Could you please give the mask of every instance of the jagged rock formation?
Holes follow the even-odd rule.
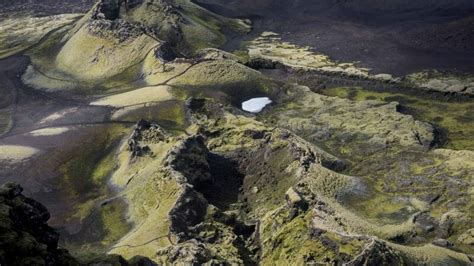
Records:
[[[157,143],[166,140],[166,133],[155,123],[151,123],[145,120],[141,119],[136,124],[133,132],[130,136],[127,142],[129,151],[131,152],[133,157],[149,154],[150,150],[149,146],[140,146],[140,141],[143,141],[151,143]]]
[[[3,185],[0,189],[0,239],[0,263],[3,265],[66,265],[73,264],[75,261],[66,250],[60,249],[58,247],[59,234],[52,228],[47,225],[50,215],[46,208],[38,202],[22,195],[23,188],[17,184],[11,183]]]
[[[226,112],[218,104],[200,99],[192,98],[188,101],[188,112],[194,124],[192,136],[170,137],[167,143],[161,142],[150,146],[156,158],[135,160],[130,167],[125,157],[113,178],[125,191],[131,208],[128,215],[138,225],[112,248],[111,253],[119,254],[127,258],[136,254],[142,254],[159,263],[234,263],[238,264],[309,263],[346,263],[350,265],[358,265],[362,263],[387,265],[419,262],[419,258],[412,255],[409,247],[401,248],[386,240],[411,234],[417,225],[410,219],[397,225],[383,226],[373,223],[346,209],[334,200],[357,192],[361,183],[358,179],[333,172],[322,165],[330,166],[342,170],[345,164],[286,130],[275,128],[271,129],[251,118]],[[441,262],[448,256],[450,263],[466,263],[469,259],[462,254],[442,248],[440,258],[431,258],[427,250],[418,250],[433,262]],[[414,138],[407,145],[420,145]],[[131,174],[132,178],[125,182],[124,178]],[[163,221],[156,227],[157,221]]]

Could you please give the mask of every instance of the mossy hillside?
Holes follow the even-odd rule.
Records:
[[[128,210],[127,214],[129,221],[133,222],[134,227],[109,251],[114,254],[119,254],[127,258],[140,254],[148,257],[152,259],[157,259],[156,251],[171,244],[168,238],[170,223],[168,218],[168,214],[178,198],[180,189],[175,180],[171,179],[163,170],[163,160],[168,149],[170,149],[175,142],[170,140],[169,143],[162,143],[150,145],[154,157],[144,157],[132,162],[131,161],[130,153],[123,147],[118,157],[119,161],[119,167],[112,176],[112,182],[124,191],[122,194],[128,205]]]
[[[57,29],[68,25],[78,20],[81,14],[67,14],[51,16],[35,17],[18,13],[4,18],[0,23],[0,28],[2,28],[2,32],[0,34],[0,59],[5,58],[24,51],[41,41],[42,38],[49,33]]]
[[[187,124],[185,105],[183,101],[179,100],[163,100],[165,101],[147,103],[129,107],[123,107],[116,111],[112,117],[114,120],[131,122],[132,123],[141,119],[145,119],[149,121],[157,121],[167,132],[177,135],[182,134],[186,129],[188,125]]]
[[[460,253],[452,250],[440,247],[433,245],[427,245],[410,247],[396,244],[392,243],[388,243],[389,246],[403,253],[403,255],[408,261],[412,261],[416,263],[421,263],[429,265],[470,265],[472,262],[470,258],[465,254]]]
[[[347,234],[358,235],[368,235],[377,236],[383,239],[391,239],[397,236],[402,235],[410,234],[416,225],[412,222],[413,217],[406,217],[399,220],[384,224],[380,219],[373,219],[360,214],[350,205],[349,209],[343,200],[353,195],[357,197],[361,190],[360,181],[356,178],[344,175],[325,169],[315,163],[309,170],[304,179],[301,179],[295,187],[308,200],[315,206],[315,217],[312,222],[314,226],[325,230]],[[368,201],[364,198],[356,198],[360,201]],[[334,179],[334,182],[327,182]]]
[[[56,62],[56,58],[68,41],[75,36],[71,33],[75,30],[70,27],[65,27],[48,35],[44,40],[28,50],[28,54],[31,60],[31,64],[24,73],[22,77],[23,82],[37,89],[44,89],[52,91],[65,90],[74,90],[82,94],[97,94],[98,91],[122,91],[136,88],[145,85],[140,83],[139,76],[141,72],[141,64],[136,62],[131,64],[126,63],[118,68],[112,68],[118,73],[112,73],[104,74],[109,76],[104,79],[100,79],[84,80],[70,72],[70,69],[64,71],[57,66]],[[101,62],[105,64],[110,61],[107,54]],[[90,64],[98,64],[91,58],[92,62],[82,62],[84,66]],[[84,28],[88,26],[84,23],[79,22],[75,25],[81,24]],[[93,46],[95,42],[90,42],[88,46]],[[79,26],[77,30],[85,30]],[[93,56],[99,56],[102,54],[98,53]],[[112,39],[109,43],[113,43]],[[81,64],[77,60],[76,63]],[[88,71],[94,69],[90,68]]]
[[[185,0],[180,3],[181,12],[176,11],[174,7],[162,1],[153,1],[151,7],[144,4],[130,8],[120,8],[119,16],[124,20],[107,20],[96,17],[95,13],[104,11],[99,3],[82,19],[76,25],[63,39],[50,44],[56,48],[34,60],[24,78],[31,85],[41,88],[54,89],[75,88],[99,89],[134,88],[134,83],[140,83],[140,74],[141,64],[147,54],[154,54],[153,50],[162,43],[154,34],[158,35],[163,41],[186,46],[182,48],[174,47],[182,50],[184,54],[194,54],[198,48],[189,46],[198,46],[202,48],[211,46],[215,47],[223,44],[225,38],[221,30],[227,29],[244,31],[244,24],[239,20],[227,19],[210,13]],[[178,40],[172,39],[178,34]],[[187,42],[190,37],[192,41]]]
[[[199,96],[222,99],[226,100],[239,107],[241,102],[250,98],[259,96],[270,95],[278,91],[278,85],[258,72],[247,67],[233,60],[212,60],[210,61],[204,61],[195,65],[179,76],[168,83],[169,85],[186,90],[188,95]]]
[[[226,35],[233,34],[240,34],[249,32],[251,28],[248,22],[240,19],[230,18],[224,17],[211,12],[195,4],[189,0],[176,0],[176,5],[182,8],[183,17],[190,22],[183,24],[182,29],[185,42],[190,48],[191,55],[193,55],[205,48],[212,47],[217,48],[223,45],[228,40]]]
[[[123,209],[118,207],[121,203],[117,201],[113,202],[109,205],[98,204],[112,194],[111,190],[106,185],[109,177],[115,169],[115,155],[117,142],[127,133],[126,128],[120,125],[112,125],[98,128],[86,138],[82,139],[78,147],[80,147],[70,151],[61,151],[65,162],[58,168],[63,176],[59,183],[65,198],[74,203],[72,214],[61,218],[68,224],[78,224],[80,230],[66,238],[65,245],[76,253],[81,254],[108,247],[125,233],[128,226],[124,219],[115,219],[123,214]]]
[[[473,175],[472,168],[469,164],[469,155],[462,154],[469,151],[458,151],[459,155],[453,150],[438,150],[427,153],[402,152],[391,157],[385,157],[386,164],[379,166],[390,171],[373,170],[374,161],[370,160],[361,163],[350,172],[364,177],[364,184],[368,188],[364,194],[357,195],[344,201],[349,206],[364,217],[388,224],[396,222],[401,218],[407,218],[416,213],[425,212],[441,225],[444,216],[455,209],[458,214],[452,221],[452,227],[447,235],[454,243],[458,245],[457,236],[473,226],[472,222],[472,205],[469,200],[465,201],[460,199],[473,197],[470,189]],[[437,233],[429,233],[423,236],[427,240],[446,235],[441,231]]]
[[[471,137],[474,132],[474,105],[473,101],[457,101],[453,100],[449,101],[441,99],[429,98],[416,96],[405,93],[378,92],[358,87],[338,87],[321,90],[321,93],[325,95],[351,99],[356,101],[377,100],[388,102],[397,101],[401,106],[402,110],[411,115],[417,120],[429,122],[434,125],[445,134],[446,139],[444,143],[441,143],[443,147],[451,149],[466,149],[470,150],[474,149],[474,143]]]
[[[343,237],[339,235],[328,231],[315,229],[313,234],[312,217],[312,212],[309,211],[292,219],[288,211],[281,209],[275,212],[264,219],[261,226],[262,230],[262,247],[263,251],[261,263],[264,265],[282,265],[294,263],[303,264],[313,262],[328,264],[335,264],[347,261],[359,254],[368,243],[367,239],[360,239],[348,237]]]
[[[128,215],[135,225],[128,235],[121,239],[110,252],[130,257],[140,253],[149,255],[152,259],[158,262],[169,258],[155,255],[157,250],[163,250],[158,254],[169,254],[174,247],[168,238],[170,225],[168,213],[174,205],[181,190],[176,184],[174,177],[168,173],[163,164],[163,159],[179,138],[171,137],[167,141],[156,144],[150,144],[152,155],[132,159],[129,152],[123,149],[119,156],[120,166],[114,174],[114,183],[123,189],[123,195],[129,204]],[[295,159],[295,154],[280,136],[283,132],[274,132],[270,142],[265,144],[265,138],[254,138],[252,132],[257,135],[271,130],[252,118],[227,113],[221,116],[212,116],[218,121],[202,120],[200,126],[207,137],[207,144],[213,152],[238,160],[241,165],[250,169],[247,173],[256,177],[245,180],[242,196],[248,197],[252,193],[258,193],[255,197],[258,202],[248,210],[261,216],[284,202],[284,195],[290,186],[295,183],[298,176],[299,159]],[[227,226],[214,222],[208,215],[205,222],[199,226],[199,234],[198,239],[219,239],[209,243],[204,240],[206,248],[212,255],[231,262],[235,256],[241,257],[244,251],[237,252],[234,233],[230,232]],[[258,170],[267,169],[269,174],[264,177],[258,178]],[[273,182],[270,188],[263,183]],[[253,204],[254,200],[250,198],[246,201]],[[254,186],[259,186],[259,191],[255,192]],[[211,111],[212,107],[206,107],[207,111]],[[180,247],[187,248],[184,244],[179,244]],[[242,148],[248,151],[241,154]],[[255,208],[260,204],[262,208]],[[155,229],[150,230],[151,226]]]
[[[388,224],[393,223],[421,211],[428,211],[429,215],[438,221],[442,220],[443,215],[455,209],[461,213],[454,220],[449,239],[459,248],[467,252],[472,249],[468,246],[462,245],[457,239],[459,235],[472,227],[472,223],[466,222],[473,219],[470,214],[472,209],[471,204],[460,199],[465,197],[470,198],[469,191],[472,173],[470,166],[469,151],[437,150],[428,153],[420,151],[413,151],[392,147],[389,153],[377,153],[353,165],[355,166],[347,171],[351,174],[364,177],[363,181],[368,188],[365,195],[356,196],[356,199],[349,199],[345,202],[364,217]],[[434,120],[447,125],[446,121],[452,120],[451,114],[458,112],[464,113],[464,107],[469,106],[470,102],[446,102],[438,100],[424,100],[411,95],[375,92],[356,88],[352,89],[339,88],[335,89],[326,89],[326,93],[349,98],[359,101],[372,100],[399,100],[409,113],[419,107],[420,112],[412,112],[416,115],[422,116],[425,109],[432,116],[439,116]],[[425,242],[437,237],[435,233],[427,233]],[[439,108],[437,112],[432,112],[428,107]],[[469,137],[465,135],[464,139],[470,141]],[[453,123],[456,128],[461,124]],[[443,114],[447,114],[447,118],[442,118]],[[416,107],[406,108],[407,105]],[[461,142],[455,142],[458,146]],[[467,125],[468,130],[472,127]]]
[[[312,137],[315,132],[311,124],[300,123],[293,126],[287,127],[316,143],[323,143],[328,150],[340,150],[339,155],[343,158],[352,161],[353,165],[345,171],[350,174],[362,177],[359,187],[350,199],[342,200],[362,216],[381,227],[375,230],[376,234],[387,239],[396,238],[397,235],[406,235],[414,228],[414,224],[406,223],[417,213],[428,210],[436,219],[440,219],[443,214],[449,210],[448,206],[455,206],[461,210],[464,218],[456,222],[461,228],[458,232],[463,232],[473,226],[465,223],[463,219],[469,220],[468,211],[471,205],[460,202],[453,205],[453,201],[468,193],[470,174],[466,164],[458,167],[464,171],[457,172],[446,170],[444,159],[418,148],[415,142],[407,146],[403,144],[396,144],[391,141],[366,154],[360,152],[368,145],[357,142],[358,138],[347,136],[342,139],[330,135],[328,139],[321,141],[316,141]],[[298,117],[288,116],[275,118],[268,114],[264,114],[260,117],[271,123],[295,122],[305,116],[314,116],[325,119],[324,112],[332,111],[329,117],[333,118],[330,123],[338,120],[334,118],[344,112],[341,103],[336,110],[327,106],[332,100],[327,99],[320,102],[308,101],[308,106],[326,106],[327,109],[314,110],[310,112],[305,108],[305,104],[283,103],[283,106],[278,105],[273,108],[275,114],[290,109],[289,113],[298,114]],[[384,103],[371,100],[363,102],[375,109],[382,107]],[[390,119],[390,123],[401,123],[398,129],[404,128],[403,124],[413,120],[402,120],[396,118]],[[430,207],[429,202],[438,192],[441,196],[440,200]],[[363,113],[359,112],[353,117],[360,121],[372,121],[369,115],[365,119],[359,120]],[[335,134],[347,134],[348,129],[343,127]],[[324,190],[316,190],[322,193],[332,185],[323,185]],[[361,124],[363,129],[367,131],[367,124]],[[435,236],[427,236],[425,243]],[[288,95],[294,96],[295,92],[290,90]],[[384,141],[386,136],[381,135],[379,140]],[[354,183],[354,179],[348,179],[350,185]],[[368,131],[366,135],[371,136],[374,132]],[[330,188],[326,195],[332,195]],[[378,129],[384,128],[379,122]],[[362,226],[368,228],[373,226]],[[415,192],[418,196],[414,197]],[[416,123],[411,125],[420,125]]]
[[[71,89],[80,87],[80,84],[71,77],[67,76],[66,74],[56,70],[55,60],[54,59],[61,49],[67,40],[66,36],[73,26],[64,27],[50,33],[40,42],[26,51],[26,55],[28,55],[31,62],[22,76],[22,81],[26,84],[37,89],[60,90]]]
[[[266,148],[266,154],[271,156],[265,156],[265,152],[259,153],[255,153],[252,157],[256,165],[250,168],[252,170],[247,172],[243,186],[244,190],[247,191],[245,198],[252,212],[255,216],[260,217],[269,211],[274,209],[283,203],[284,196],[289,187],[293,185],[297,182],[299,175],[297,174],[299,162],[294,160],[288,146],[284,147]]]
[[[109,154],[113,151],[114,144],[123,137],[126,131],[125,127],[118,125],[111,125],[109,128],[105,127],[105,133],[98,128],[96,133],[91,135],[87,139],[83,139],[80,144],[81,148],[65,155],[66,159],[66,163],[58,167],[64,176],[63,181],[65,191],[69,191],[69,194],[76,197],[85,193],[91,190],[92,186],[94,186],[93,182],[84,182],[91,178],[102,182],[101,177],[99,177],[100,173],[105,173],[110,174],[112,167],[113,156]]]
[[[274,210],[285,204],[285,192],[292,186],[305,191],[309,189],[310,193],[302,193],[311,205],[315,199],[319,199],[314,206],[320,206],[312,217],[301,220],[289,218],[283,223],[296,221],[281,231],[281,237],[269,247],[269,261],[284,261],[288,258],[306,260],[312,260],[306,254],[312,254],[318,258],[335,261],[352,252],[356,255],[362,245],[359,238],[355,243],[352,234],[375,235],[385,239],[390,239],[411,234],[416,227],[411,216],[394,223],[390,220],[384,224],[379,217],[373,220],[364,218],[335,201],[343,193],[358,193],[356,178],[342,175],[323,168],[317,163],[312,163],[306,171],[302,162],[306,162],[304,148],[309,143],[302,140],[295,143],[297,139],[290,134],[279,129],[271,128],[251,117],[219,112],[206,105],[203,112],[217,112],[207,120],[200,120],[197,114],[193,121],[199,121],[200,130],[207,138],[207,144],[211,151],[236,159],[241,166],[237,169],[246,175],[243,181],[244,185],[235,208],[247,198],[256,200],[247,200],[249,208],[245,209],[246,204],[242,204],[241,215],[266,219],[270,222],[279,219],[271,216]],[[168,152],[177,142],[178,138],[171,137],[165,142],[149,145],[153,154],[133,159],[128,151],[123,148],[118,157],[120,167],[115,171],[113,179],[115,184],[123,189],[122,194],[129,204],[128,218],[135,223],[134,227],[110,252],[124,255],[127,259],[139,253],[145,254],[157,262],[168,259],[170,254],[174,254],[173,238],[168,238],[170,223],[168,214],[178,198],[181,190],[176,184],[176,180],[168,173],[163,165],[163,160]],[[199,241],[204,241],[206,250],[213,256],[220,256],[224,259],[235,251],[234,237],[225,226],[207,220],[196,228]],[[321,237],[313,237],[311,233],[314,227],[327,232]],[[190,242],[176,245],[187,250],[197,246]],[[258,176],[258,170],[270,173],[252,180],[251,175]],[[264,198],[259,204],[263,208],[253,208],[252,203]],[[319,162],[319,154],[315,148],[315,162]],[[413,201],[413,205],[422,210],[419,202]],[[219,239],[210,244],[204,239]],[[271,236],[277,236],[278,232],[272,231]],[[351,235],[347,239],[341,232]],[[266,189],[267,184],[273,184],[270,189]],[[322,249],[327,258],[322,258]],[[336,243],[337,249],[332,245],[327,243]],[[291,147],[295,144],[300,148]],[[419,167],[428,166],[424,164]]]
[[[304,180],[297,185],[298,190],[307,192],[302,192],[305,199],[312,200],[316,199],[312,213],[311,228],[317,228],[316,232],[330,232],[340,236],[331,239],[345,238],[363,240],[369,238],[361,237],[361,235],[377,236],[382,239],[392,241],[404,236],[412,236],[415,231],[416,225],[412,217],[404,222],[393,224],[388,224],[382,225],[378,220],[368,219],[358,215],[330,198],[318,194],[319,189],[316,184]],[[382,241],[401,254],[404,260],[414,263],[419,263],[426,260],[433,261],[440,261],[448,258],[447,254],[450,250],[444,249],[443,253],[434,256],[430,252],[429,248],[413,248],[409,246],[403,246],[403,248],[394,248],[400,246],[390,242]],[[468,258],[461,253],[455,253],[456,260],[464,261]],[[420,252],[416,257],[409,256],[415,252]],[[278,220],[270,217],[270,220]],[[352,250],[349,246],[346,250]],[[347,240],[342,242],[347,243]]]
[[[311,142],[321,144],[340,155],[352,150],[351,156],[357,156],[361,158],[371,154],[394,146],[426,149],[430,146],[434,139],[433,129],[429,124],[418,121],[412,117],[398,112],[396,104],[386,104],[382,102],[372,101],[356,102],[338,98],[325,96],[311,92],[307,87],[297,86],[290,86],[280,102],[272,111],[262,116],[265,121],[293,131]]]
[[[217,15],[199,6],[188,0],[177,0],[170,3],[162,1],[153,1],[131,7],[121,9],[121,16],[126,20],[132,23],[139,23],[153,29],[159,39],[169,42],[182,54],[190,56],[195,54],[201,49],[209,47],[218,47],[224,44],[226,40],[225,34],[232,32],[237,32],[241,33],[249,30],[249,26],[241,20],[228,18]]]
[[[190,96],[197,96],[222,99],[240,105],[240,101],[257,96],[270,95],[278,90],[279,85],[259,72],[249,68],[243,65],[230,56],[215,49],[208,49],[197,60],[177,60],[170,62],[164,63],[151,56],[149,56],[145,59],[142,70],[145,75],[145,81],[151,86],[159,84],[165,84],[172,87],[172,91],[177,97],[185,99]]]
[[[155,260],[159,264],[165,264],[169,263],[176,264],[189,264],[198,263],[207,265],[210,264],[252,265],[256,263],[248,256],[252,254],[246,249],[244,240],[234,232],[234,228],[225,224],[215,220],[213,217],[209,217],[195,228],[199,230],[196,234],[194,239],[175,244],[164,249],[158,251],[159,257]],[[194,255],[189,256],[190,253]]]
[[[313,177],[314,183],[320,184],[320,192],[334,197],[349,187],[354,186],[354,180],[350,177],[337,174],[321,166],[321,163],[335,164],[339,162],[333,157],[295,135],[287,131],[275,128],[270,128],[262,122],[257,121],[253,118],[229,113],[223,115],[215,120],[210,117],[200,124],[207,137],[207,145],[211,151],[221,154],[227,154],[228,158],[233,158],[240,166],[241,172],[245,174],[243,181],[240,201],[245,202],[245,207],[252,216],[261,217],[267,212],[274,209],[282,204],[286,190],[307,176]]]
[[[150,6],[142,4],[137,7],[128,10],[122,15],[125,19],[133,23],[141,23],[157,30],[157,38],[168,41],[174,45],[176,49],[186,54],[191,54],[200,49],[211,46],[215,47],[221,45],[225,42],[225,37],[219,30],[218,21],[210,19],[204,20],[203,18],[191,13],[194,10],[187,10],[192,4],[185,1],[185,5],[181,7],[182,12],[170,11],[173,8],[167,8],[167,3],[160,1],[152,1]],[[151,9],[155,12],[150,12]]]
[[[63,71],[79,80],[88,81],[100,81],[121,73],[133,65],[137,64],[144,59],[149,52],[158,45],[157,41],[147,35],[143,34],[129,38],[125,40],[120,40],[111,36],[107,38],[96,36],[86,26],[82,28],[63,46],[56,59],[56,64],[59,71]]]

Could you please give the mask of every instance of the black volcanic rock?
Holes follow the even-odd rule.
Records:
[[[59,234],[51,227],[47,223],[50,217],[50,214],[45,206],[31,198],[25,197],[22,193],[23,189],[19,184],[13,183],[7,183],[0,187],[0,265],[62,265],[121,265],[125,266],[130,265],[157,265],[145,257],[137,256],[128,261],[118,255],[86,255],[85,258],[78,258],[71,256],[67,250],[58,248]]]
[[[66,265],[77,264],[74,258],[70,256],[66,250],[58,249],[59,234],[52,228],[47,223],[50,217],[48,210],[40,203],[30,198],[25,197],[22,193],[23,189],[20,185],[13,183],[4,184],[0,189],[0,265]]]

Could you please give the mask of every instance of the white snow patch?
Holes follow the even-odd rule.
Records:
[[[242,102],[242,109],[245,111],[253,113],[258,113],[262,111],[264,107],[273,102],[267,97],[260,97],[258,98],[253,98],[249,100]]]

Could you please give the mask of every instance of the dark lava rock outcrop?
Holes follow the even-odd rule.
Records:
[[[44,205],[33,199],[27,197],[22,194],[23,188],[19,185],[15,183],[7,183],[0,187],[0,265],[97,265],[119,265],[124,266],[131,265],[156,265],[147,258],[139,256],[135,256],[128,261],[118,255],[103,255],[92,254],[79,258],[74,257],[65,249],[58,247],[59,235],[56,230],[48,225],[50,214]]]
[[[30,198],[25,197],[22,193],[23,189],[20,185],[12,183],[4,184],[0,189],[0,265],[68,265],[75,262],[66,250],[58,248],[59,234],[47,224],[50,215],[46,208],[40,203]]]

